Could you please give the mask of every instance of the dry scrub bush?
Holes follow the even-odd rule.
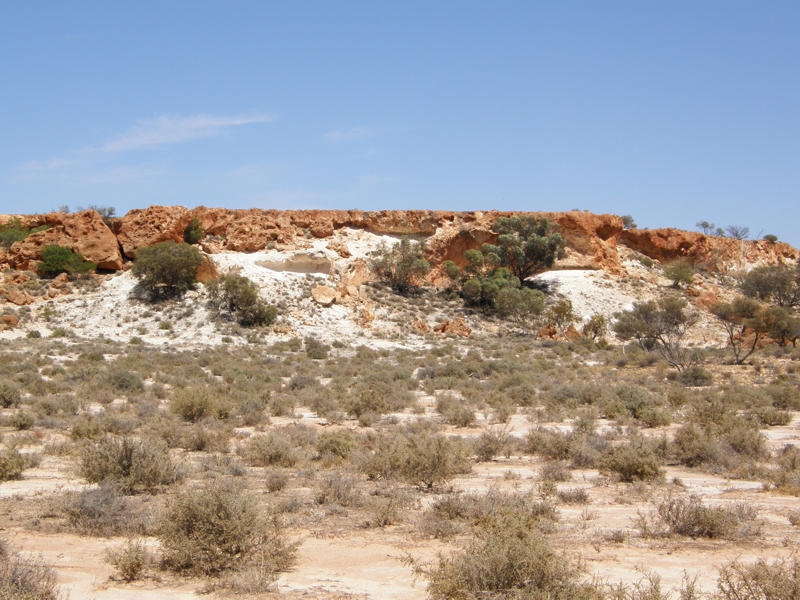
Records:
[[[318,504],[335,504],[344,507],[359,506],[362,501],[358,479],[352,475],[338,471],[329,471],[324,474],[317,487],[315,499]]]
[[[622,482],[647,481],[660,480],[663,476],[664,459],[647,439],[636,437],[626,444],[610,448],[600,459],[600,470],[616,474]]]
[[[121,579],[127,582],[131,582],[141,578],[145,570],[152,561],[144,543],[140,540],[136,540],[128,539],[120,549],[106,549],[104,562],[114,567],[117,571]]]
[[[422,431],[403,435],[398,435],[392,438],[379,438],[373,452],[362,459],[361,470],[371,478],[399,478],[412,485],[418,485],[429,490],[448,481],[457,474],[468,472],[470,467],[462,449],[449,439],[441,435]]]
[[[266,467],[271,466],[292,467],[297,463],[300,457],[293,441],[284,430],[274,430],[262,436],[252,437],[245,446],[243,450],[244,458],[249,465],[254,466]]]
[[[95,444],[88,443],[80,449],[80,475],[90,483],[110,482],[116,484],[121,491],[134,493],[143,491],[154,492],[161,486],[173,483],[178,477],[178,472],[169,455],[166,444],[158,440],[150,439],[139,440],[128,437],[118,438],[106,437]]]
[[[334,457],[342,460],[347,459],[356,447],[356,441],[353,435],[349,431],[343,430],[327,431],[322,433],[317,437],[316,444],[316,449],[321,458]]]
[[[295,563],[298,544],[287,542],[279,520],[275,517],[262,514],[254,498],[238,487],[215,481],[202,487],[183,490],[171,499],[158,519],[157,534],[162,547],[164,565],[170,570],[207,576],[250,567],[257,569],[263,579],[273,581],[277,574]]]
[[[132,503],[130,499],[120,495],[113,484],[106,483],[97,488],[65,493],[59,500],[60,510],[65,516],[67,524],[72,530],[82,535],[108,537],[144,533],[147,528],[147,519]]]
[[[225,400],[217,390],[201,386],[197,386],[176,391],[170,401],[170,410],[186,421],[196,422],[207,417],[226,418],[230,415],[231,408]]]
[[[646,515],[640,513],[634,524],[644,537],[660,537],[676,535],[695,538],[700,537],[715,539],[738,539],[759,536],[762,525],[757,520],[758,508],[743,502],[730,505],[709,507],[704,505],[701,498],[694,494],[681,497],[669,497],[663,500],[654,511]]]
[[[490,516],[475,529],[475,536],[463,549],[446,555],[440,554],[434,564],[422,565],[410,559],[416,573],[428,580],[428,594],[435,600],[464,600],[480,598],[542,600],[554,598],[562,600],[601,598],[592,585],[581,582],[582,568],[580,564],[553,550],[542,534],[532,527],[526,515],[514,510],[502,510]]]
[[[788,559],[779,559],[769,564],[765,559],[758,559],[755,563],[748,565],[735,561],[728,564],[721,568],[717,584],[717,593],[714,597],[719,600],[793,600],[800,597],[800,565],[795,557]]]
[[[2,381],[0,384],[0,407],[7,408],[18,405],[20,401],[21,395],[19,388],[9,381]]]
[[[21,478],[21,474],[27,466],[27,462],[24,456],[20,454],[15,448],[11,448],[0,451],[0,481],[7,481]]]
[[[456,397],[451,394],[446,393],[437,396],[436,409],[446,422],[457,427],[469,427],[473,425],[476,419],[475,410],[463,400]]]
[[[39,559],[26,559],[21,557],[9,547],[5,540],[0,540],[0,600],[59,600],[66,597],[58,589],[56,585],[56,575],[52,568]]]

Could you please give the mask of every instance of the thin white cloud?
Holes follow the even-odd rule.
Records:
[[[381,133],[379,130],[371,129],[361,126],[347,130],[337,129],[329,132],[325,134],[325,138],[333,142],[337,142],[358,141],[372,138]]]
[[[107,142],[98,149],[103,152],[116,152],[147,148],[169,144],[179,143],[202,138],[216,137],[227,133],[229,129],[246,125],[271,122],[277,119],[273,116],[257,114],[246,116],[227,117],[223,116],[201,115],[186,117],[162,117],[150,120],[144,120],[116,139]]]

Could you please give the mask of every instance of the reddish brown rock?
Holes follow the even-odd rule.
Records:
[[[452,320],[447,320],[435,326],[433,331],[437,333],[448,334],[457,334],[467,338],[473,332],[463,321],[460,317],[458,317]]]
[[[566,339],[569,341],[574,342],[580,339],[581,335],[575,327],[574,325],[570,325],[564,334]]]
[[[58,220],[49,219],[45,224],[51,228],[30,235],[25,239],[12,245],[8,252],[7,261],[14,269],[31,270],[35,268],[35,263],[41,259],[41,249],[48,245],[61,245],[79,253],[87,260],[97,265],[99,269],[116,270],[122,269],[123,263],[116,238],[97,212],[90,210],[75,214],[53,213],[42,217],[57,215]]]
[[[0,325],[2,328],[11,329],[17,327],[19,323],[19,319],[15,315],[9,314],[0,315]]]
[[[203,284],[215,279],[219,279],[219,273],[216,265],[208,255],[203,255],[203,261],[198,270],[196,277],[197,281]]]
[[[337,240],[333,240],[328,243],[326,247],[330,250],[334,252],[339,256],[343,258],[349,258],[351,255],[351,253],[345,242]]]
[[[143,210],[133,210],[129,212],[122,218],[117,238],[125,256],[129,258],[135,258],[137,250],[157,243],[166,241],[183,242],[184,232],[191,221],[192,216],[187,208],[180,206],[165,207],[161,206],[152,206]]]
[[[5,296],[7,301],[18,306],[23,306],[33,304],[35,300],[34,298],[24,291],[16,287],[12,287],[7,289]]]
[[[411,328],[414,331],[424,334],[430,332],[430,328],[425,321],[421,319],[417,319],[412,323]]]

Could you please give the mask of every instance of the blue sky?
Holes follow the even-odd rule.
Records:
[[[0,2],[0,212],[39,212],[62,206],[111,205],[120,213],[154,204],[276,208],[585,210],[633,215],[640,226],[693,228],[698,219],[742,226],[800,244],[800,2],[528,2],[300,1],[283,2]]]

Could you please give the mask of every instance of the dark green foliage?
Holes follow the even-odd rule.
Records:
[[[792,308],[800,305],[800,266],[796,267],[783,265],[779,266],[757,267],[748,273],[741,287],[743,293],[748,297],[755,298],[786,308]]]
[[[378,249],[373,253],[369,262],[371,268],[377,276],[388,283],[399,293],[405,295],[430,271],[430,265],[423,257],[424,245],[405,236],[396,244],[390,247],[382,242]]]
[[[13,219],[4,225],[0,225],[0,247],[9,248],[16,242],[21,241],[28,237],[30,234],[45,230],[49,227],[43,226],[32,228],[23,228],[19,219]]]
[[[330,350],[330,346],[326,345],[312,337],[309,336],[304,339],[306,355],[313,360],[322,360],[327,358],[328,354],[328,350]]]
[[[155,301],[179,297],[189,290],[194,289],[196,282],[196,275],[203,261],[202,255],[196,248],[185,243],[176,243],[172,241],[166,241],[139,250],[132,271],[133,275],[139,279],[138,289],[149,299]]]
[[[41,249],[40,253],[42,261],[36,264],[36,269],[39,274],[49,277],[53,277],[61,273],[74,274],[85,273],[96,270],[96,265],[83,259],[82,255],[68,248],[57,245],[48,245]]]
[[[717,317],[725,330],[728,337],[728,343],[734,354],[735,364],[741,364],[757,349],[759,341],[770,332],[769,312],[764,311],[758,302],[751,298],[740,296],[730,303],[720,302],[710,307],[709,311]],[[752,332],[750,340],[746,335],[748,331]]]
[[[778,236],[777,236],[773,234],[766,234],[768,235],[764,235],[762,239],[766,241],[771,243],[775,243],[778,242]]]
[[[247,277],[236,274],[222,276],[219,280],[212,280],[206,285],[211,303],[217,310],[225,310],[232,314],[239,324],[245,327],[262,326],[270,326],[277,317],[277,310],[274,306],[266,304],[260,297],[258,285]]]
[[[158,519],[157,533],[164,556],[164,566],[174,571],[210,575],[218,575],[226,571],[243,569],[249,566],[259,570],[259,575],[274,580],[277,574],[294,564],[298,545],[286,541],[278,518],[267,518],[259,511],[257,503],[246,491],[226,483],[215,481],[201,487],[184,490],[172,498]]]
[[[196,244],[205,237],[205,232],[202,228],[198,218],[194,217],[184,231],[184,240],[186,243],[191,245]]]
[[[316,444],[316,449],[322,457],[330,456],[347,459],[356,447],[356,441],[351,433],[345,430],[324,432],[317,437]]]
[[[687,349],[683,342],[685,335],[699,320],[698,314],[689,310],[686,300],[679,296],[670,294],[656,301],[639,302],[634,304],[633,308],[618,315],[613,327],[614,332],[623,340],[636,339],[644,350],[656,350],[671,366],[681,371],[699,362],[699,357],[695,351]]]
[[[524,215],[517,217],[499,217],[491,229],[499,235],[497,245],[485,244],[482,250],[486,260],[496,266],[508,268],[512,275],[522,281],[552,267],[555,261],[565,255],[566,242],[557,231],[557,226],[544,218],[538,219],[532,215]]]

